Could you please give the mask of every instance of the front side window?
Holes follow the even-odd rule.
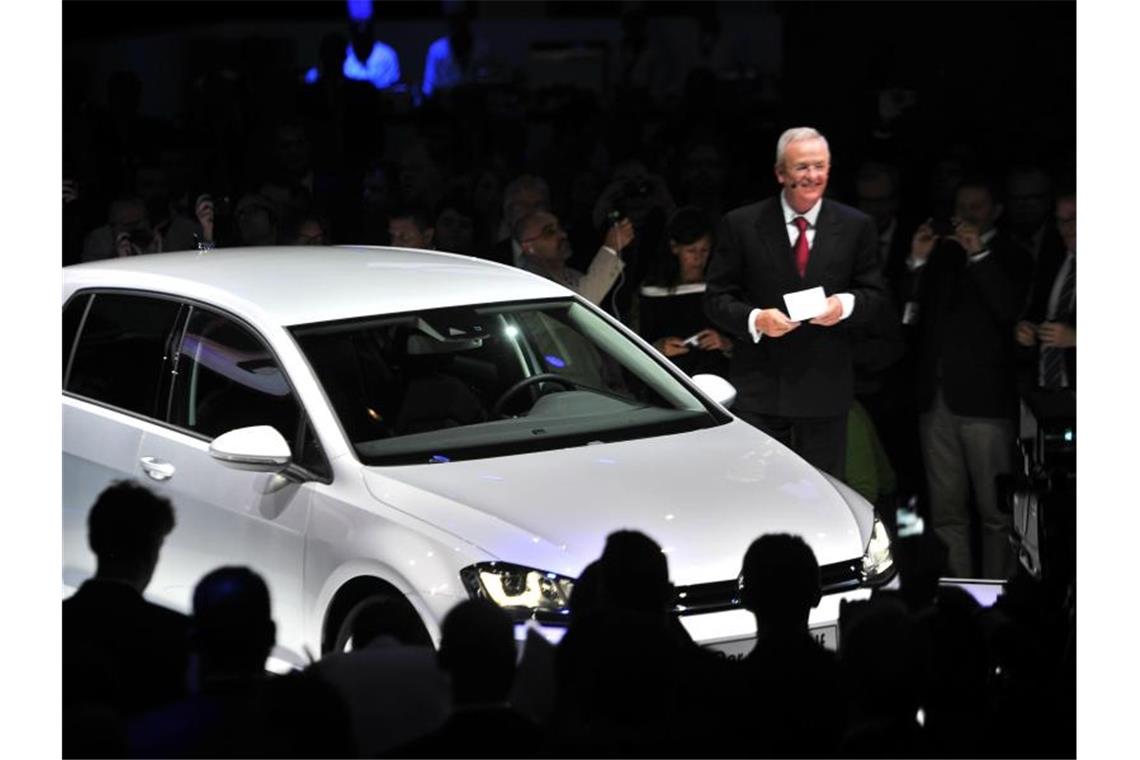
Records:
[[[685,388],[661,363],[587,307],[569,300],[428,310],[410,314],[293,327],[292,332],[318,377],[358,457],[367,464],[443,462],[663,434],[719,424],[725,420]]]
[[[303,447],[299,441],[301,416],[299,408],[283,372],[265,346],[243,326],[226,317],[201,308],[194,308],[178,343],[170,418],[172,423],[210,438],[238,428],[259,425],[271,425],[289,442],[295,457]]]
[[[148,296],[118,293],[99,293],[94,295],[80,329],[77,323],[79,315],[74,309],[64,313],[65,345],[69,343],[66,332],[70,329],[80,330],[64,387],[68,392],[136,413],[147,415],[161,414],[158,401],[162,391],[167,346],[180,309],[178,302]],[[73,305],[85,299],[73,299]]]

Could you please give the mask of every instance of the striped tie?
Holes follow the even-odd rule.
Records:
[[[1065,353],[1067,349],[1045,346],[1041,347],[1042,387],[1053,389],[1064,387],[1065,373]],[[1076,272],[1076,264],[1074,259],[1065,277],[1055,306],[1050,315],[1050,321],[1056,320],[1059,315],[1066,315],[1070,313],[1075,288]]]

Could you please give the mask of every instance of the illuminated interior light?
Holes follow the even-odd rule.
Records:
[[[370,418],[378,422],[382,420],[381,415],[372,408],[368,408],[367,413]]]
[[[516,326],[512,325],[507,325],[504,332],[507,337],[513,339],[519,336],[520,332]]]
[[[552,355],[545,355],[544,359],[550,366],[561,369],[566,367],[566,362],[559,357]]]

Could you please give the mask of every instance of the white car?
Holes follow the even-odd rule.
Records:
[[[404,600],[422,620],[424,640],[438,643],[442,616],[460,600],[479,595],[506,607],[520,624],[559,637],[575,575],[600,555],[607,533],[624,528],[642,530],[661,544],[667,556],[680,619],[698,642],[737,656],[751,646],[753,619],[736,601],[741,560],[750,542],[767,531],[799,534],[812,546],[821,566],[825,597],[810,619],[822,642],[834,647],[839,598],[862,598],[894,574],[887,534],[866,500],[725,410],[735,391],[717,376],[687,377],[623,325],[563,287],[516,269],[456,255],[397,249],[295,247],[162,254],[88,263],[63,269],[64,587],[72,590],[95,571],[85,532],[87,509],[112,479],[136,478],[173,500],[177,519],[146,596],[174,609],[189,610],[192,587],[207,571],[224,564],[248,565],[267,579],[278,625],[277,668],[302,667],[314,656],[346,645],[351,610],[374,596]]]

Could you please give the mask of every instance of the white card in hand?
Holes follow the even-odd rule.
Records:
[[[816,287],[783,295],[789,319],[796,322],[809,320],[826,312],[828,308],[826,296],[822,287]]]

